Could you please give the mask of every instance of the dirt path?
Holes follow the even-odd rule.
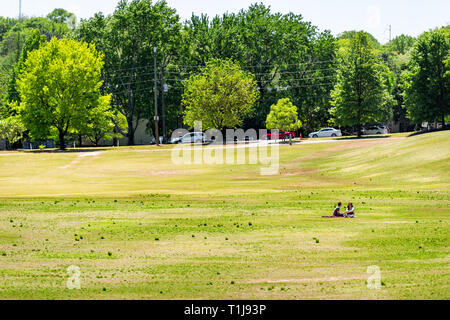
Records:
[[[93,152],[91,153],[87,153],[78,155],[78,157],[68,164],[64,166],[58,167],[58,169],[68,169],[74,165],[75,165],[80,162],[83,158],[90,157],[95,157],[100,155],[102,153],[100,152]]]

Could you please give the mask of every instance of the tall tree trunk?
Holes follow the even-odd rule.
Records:
[[[66,149],[65,138],[65,134],[63,130],[58,129],[59,133],[59,144],[60,150],[64,150]]]
[[[361,127],[362,127],[361,124],[358,124],[357,127],[357,137],[360,138],[361,138],[362,134]]]
[[[445,130],[445,115],[446,114],[442,113],[442,126],[441,130]]]
[[[135,144],[134,139],[135,132],[133,124],[133,120],[128,119],[128,145],[132,146],[133,145]]]

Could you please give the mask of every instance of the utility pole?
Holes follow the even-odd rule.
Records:
[[[20,40],[21,36],[20,27],[18,28],[17,39],[17,60],[21,59],[20,58],[21,51],[20,46]],[[19,18],[18,16],[19,24],[20,24],[22,20],[22,0],[19,0]]]
[[[165,112],[166,114],[165,107],[165,93],[167,89],[167,86],[164,79],[164,71],[162,65],[161,67],[161,101],[162,107],[161,105],[162,121],[162,127],[163,139],[164,143],[166,142],[166,138],[167,134],[166,129],[166,121]]]
[[[156,59],[157,49],[158,48],[154,47],[154,95],[155,113],[154,117],[155,131],[155,141],[157,146],[159,146],[159,130],[158,126],[159,116],[158,117],[157,98],[158,93],[157,86],[157,61]]]
[[[392,38],[392,27],[393,26],[389,25],[389,42],[391,42]]]

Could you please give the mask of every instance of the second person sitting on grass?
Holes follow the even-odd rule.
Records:
[[[344,212],[345,217],[351,218],[355,218],[355,209],[352,203],[350,202],[349,201],[345,214]]]

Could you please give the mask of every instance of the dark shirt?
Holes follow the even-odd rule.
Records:
[[[339,216],[341,215],[340,211],[340,207],[338,206],[334,209],[333,214],[333,216]]]

